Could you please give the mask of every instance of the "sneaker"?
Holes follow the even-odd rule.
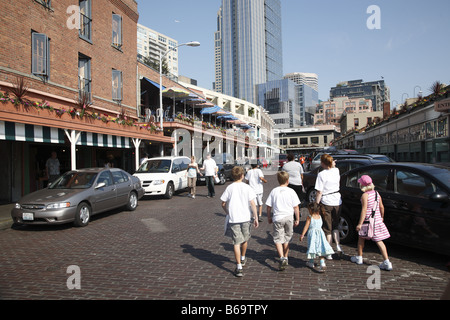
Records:
[[[363,260],[362,256],[353,256],[350,258],[351,262],[353,262],[359,265],[363,264]]]
[[[242,269],[240,269],[236,268],[234,272],[234,275],[237,277],[241,277],[243,276]]]
[[[383,270],[391,271],[393,269],[392,264],[389,260],[385,260],[384,262],[379,265],[379,268]]]
[[[327,255],[326,258],[328,260],[333,260],[331,253],[330,255]]]
[[[288,264],[288,263],[287,259],[280,259],[279,264],[279,269],[280,271],[284,271],[286,268]]]
[[[193,196],[190,198],[195,199],[195,195],[191,195]]]
[[[324,260],[320,260],[320,264],[318,270],[318,271],[322,273],[325,272],[326,268],[326,265]]]
[[[306,261],[306,266],[313,269],[314,267],[314,262],[312,262],[308,261],[307,263]]]
[[[241,258],[241,265],[244,267],[246,265],[247,259],[246,257],[243,261]]]

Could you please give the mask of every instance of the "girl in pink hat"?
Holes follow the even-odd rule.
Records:
[[[390,237],[389,231],[383,221],[384,215],[384,206],[381,197],[378,192],[374,190],[375,187],[370,176],[364,174],[358,181],[364,194],[361,197],[362,209],[360,219],[356,229],[359,232],[364,221],[369,219],[372,214],[373,209],[375,209],[375,220],[373,236],[371,240],[375,242],[379,248],[384,259],[383,263],[379,265],[380,269],[388,270],[388,271],[392,270],[392,264],[389,260],[386,247],[382,241]],[[358,255],[351,257],[351,261],[360,264],[364,263],[362,257],[365,239],[359,236],[358,243]]]

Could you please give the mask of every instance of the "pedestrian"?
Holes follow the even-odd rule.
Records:
[[[315,185],[316,193],[316,203],[323,205],[323,229],[327,239],[331,246],[333,239],[336,244],[336,250],[340,258],[344,254],[340,246],[340,239],[338,227],[340,219],[340,213],[342,201],[341,196],[339,192],[340,188],[340,174],[339,169],[335,167],[335,162],[332,156],[328,154],[323,154],[321,157],[321,165],[323,169],[317,176]],[[331,260],[333,256],[329,255],[325,258]]]
[[[255,229],[259,226],[256,207],[255,203],[256,195],[252,188],[247,184],[243,183],[244,175],[244,168],[237,166],[232,169],[231,175],[234,182],[228,186],[220,198],[222,202],[222,207],[226,214],[228,222],[230,226],[232,240],[234,248],[234,253],[236,261],[236,268],[234,272],[235,276],[239,277],[243,276],[242,270],[246,263],[246,253],[248,246],[248,242],[251,236],[251,227],[252,213],[253,215]]]
[[[319,258],[320,260],[318,272],[324,272],[326,268],[325,257],[333,254],[334,252],[328,241],[322,228],[323,222],[321,215],[321,206],[316,203],[312,202],[308,204],[308,208],[309,214],[306,221],[303,231],[300,237],[300,241],[303,241],[305,235],[307,232],[307,239],[308,243],[307,256],[308,261],[306,265],[314,270],[314,259]]]
[[[191,156],[191,161],[189,165],[188,166],[188,170],[186,171],[186,175],[188,180],[188,184],[189,192],[188,196],[192,198],[193,199],[195,199],[196,191],[197,174],[198,174],[202,175],[198,167],[198,165],[195,161],[195,156]]]
[[[267,184],[267,180],[264,177],[264,175],[262,171],[258,166],[257,164],[251,164],[252,169],[249,170],[246,175],[245,178],[256,193],[256,205],[260,208],[256,208],[258,209],[258,218],[259,222],[262,222],[263,196],[263,182]]]
[[[303,172],[304,174],[303,168],[300,163],[294,160],[294,155],[292,154],[288,154],[287,157],[288,162],[283,165],[282,171],[288,172],[289,176],[289,185],[288,187],[293,189],[296,193],[299,199],[302,200],[303,198],[303,187],[302,183],[303,177]]]
[[[377,192],[370,176],[364,174],[358,181],[363,192],[361,199],[362,206],[361,213],[358,225],[356,226],[356,230],[359,232],[364,221],[369,219],[372,214],[372,211],[375,210],[373,235],[374,236],[370,239],[376,243],[383,257],[384,261],[379,265],[380,269],[388,270],[388,271],[392,270],[392,264],[389,259],[386,247],[383,241],[390,237],[389,231],[384,223],[384,207],[382,199],[378,192]],[[365,238],[359,236],[358,243],[358,255],[351,257],[351,261],[359,264],[363,263],[362,255],[365,242]]]
[[[206,158],[203,162],[203,165],[201,170],[204,171],[205,181],[206,179],[206,185],[208,190],[208,194],[207,198],[215,197],[214,180],[215,176],[217,176],[218,167],[214,159],[211,158],[211,154],[208,154]]]
[[[60,163],[58,157],[57,159],[57,154],[54,150],[52,153],[51,151],[51,157],[47,159],[46,164],[46,173],[48,180],[48,184],[50,184],[54,182],[60,175]]]
[[[280,259],[279,262],[279,270],[284,271],[288,263],[289,244],[293,235],[293,228],[299,225],[299,210],[300,200],[294,190],[288,187],[289,181],[289,174],[283,171],[277,172],[277,178],[279,186],[272,190],[266,202],[267,210],[268,223],[273,225],[273,239]]]

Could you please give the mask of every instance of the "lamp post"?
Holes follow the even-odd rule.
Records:
[[[178,47],[185,46],[196,47],[200,46],[200,43],[196,41],[192,41],[187,43],[181,44],[175,47],[168,50],[163,54],[161,50],[159,50],[159,54],[160,72],[160,79],[159,83],[160,87],[160,127],[162,131],[163,129],[163,99],[162,90],[163,92],[162,86],[163,88],[162,81],[162,63],[163,59],[169,52],[178,48]],[[165,148],[161,147],[161,156],[165,155],[164,154],[164,149]]]

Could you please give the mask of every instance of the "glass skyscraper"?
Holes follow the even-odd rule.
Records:
[[[254,103],[256,99],[254,86],[269,81],[283,78],[282,47],[281,20],[281,0],[222,0],[222,5],[218,15],[218,30],[215,35],[216,43],[216,79],[215,88],[225,94],[239,98]]]

